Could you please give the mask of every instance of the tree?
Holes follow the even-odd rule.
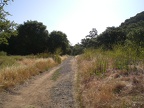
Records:
[[[128,44],[134,48],[135,49],[136,49],[137,56],[139,56],[140,52],[140,49],[143,48],[144,48],[144,28],[142,27],[138,27],[140,28],[135,28],[130,32],[127,34],[127,38],[126,42],[128,42],[125,44]]]
[[[82,39],[81,42],[82,46],[86,48],[90,48],[91,47],[96,48],[97,46],[97,40],[96,39],[98,38],[84,38],[86,39]]]
[[[126,19],[124,23],[121,23],[120,27],[127,28],[127,26],[128,26],[135,23],[139,23],[140,21],[144,21],[144,11],[140,13],[139,13],[135,16],[128,19]]]
[[[59,48],[62,50],[62,54],[66,54],[68,50],[70,45],[69,44],[69,40],[68,42],[67,35],[66,34],[60,31],[52,31],[50,34],[50,38],[48,42],[49,50],[49,51],[53,53]]]
[[[4,11],[3,7],[4,6],[0,7],[0,45],[3,44],[8,44],[8,40],[12,35],[16,35],[16,33],[17,33],[15,28],[16,26],[17,25],[13,22],[11,22],[8,20],[6,18],[7,15],[11,15],[9,13]]]
[[[11,20],[6,19],[6,16],[11,15],[9,13],[4,10],[4,6],[7,5],[8,1],[11,1],[9,0],[0,0],[0,51],[6,51],[7,47],[9,43],[8,44],[8,40],[11,36],[15,36],[17,34],[16,29],[16,23],[9,21]]]
[[[22,55],[33,54],[44,52],[47,48],[47,42],[49,37],[48,37],[49,35],[45,25],[43,25],[43,23],[35,21],[26,21],[28,22],[24,22],[24,24],[19,25],[17,29],[18,33],[18,36],[14,37],[13,37],[8,41],[10,42],[9,49],[11,54],[18,54]]]
[[[124,44],[124,43],[126,39],[126,35],[124,31],[122,29],[114,27],[107,27],[107,29],[101,34],[97,37],[98,46],[102,46],[106,49],[112,49],[113,46],[117,44]]]
[[[79,44],[74,44],[76,45],[72,46],[72,55],[78,55],[83,53],[84,52],[84,48],[81,44],[77,43]]]
[[[96,28],[92,28],[92,29],[89,33],[89,35],[88,35],[83,39],[81,41],[82,46],[86,48],[93,47],[95,47],[96,41],[96,36],[98,35],[97,32]]]
[[[96,28],[92,28],[92,30],[88,33],[90,34],[85,37],[88,38],[88,37],[91,38],[95,38],[97,36],[97,32]]]
[[[8,4],[8,1],[11,1],[9,0],[0,0],[0,7],[4,7],[3,6]],[[12,0],[13,1],[15,0]]]

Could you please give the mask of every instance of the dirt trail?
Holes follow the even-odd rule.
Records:
[[[62,63],[62,64],[39,76],[36,76],[29,84],[23,85],[19,89],[15,90],[12,90],[6,93],[3,93],[0,97],[0,108],[76,108],[76,103],[74,97],[74,77],[76,70],[76,63],[74,58],[73,57],[69,57],[69,58]],[[52,79],[53,74],[57,71],[59,71],[59,75],[57,79],[55,80],[57,81],[53,80]]]

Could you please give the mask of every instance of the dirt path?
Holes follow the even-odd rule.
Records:
[[[62,64],[39,76],[37,76],[28,84],[24,85],[18,89],[16,90],[10,90],[9,92],[3,93],[0,97],[0,108],[76,108],[76,103],[74,97],[74,77],[76,69],[76,63],[74,58],[73,57],[69,57],[69,58],[62,63]],[[56,76],[53,75],[56,73]]]

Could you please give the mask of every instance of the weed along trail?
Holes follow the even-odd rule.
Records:
[[[0,95],[0,108],[76,108],[75,100],[74,85],[74,78],[76,70],[75,66],[76,64],[75,59],[74,57],[70,57],[67,59],[62,63],[58,66],[51,69],[49,71],[37,76],[30,80],[28,84],[24,84],[11,90],[7,90],[6,92],[2,92]]]

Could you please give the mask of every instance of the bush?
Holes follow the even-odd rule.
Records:
[[[55,62],[60,63],[61,63],[61,59],[59,55],[54,55],[53,58]]]
[[[6,56],[8,54],[6,52],[2,51],[0,52],[0,56]]]
[[[41,58],[47,58],[52,56],[52,54],[48,53],[40,53],[36,55],[36,57]]]

